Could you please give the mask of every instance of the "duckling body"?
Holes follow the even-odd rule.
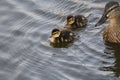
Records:
[[[65,43],[69,43],[73,41],[74,39],[74,33],[72,31],[64,29],[62,30],[57,29],[53,29],[51,35],[51,37],[49,38],[52,43],[58,44]]]
[[[118,2],[112,1],[106,4],[104,13],[101,19],[97,24],[98,25],[99,25],[105,22],[106,19],[109,19],[109,23],[107,27],[105,29],[103,35],[103,39],[106,41],[114,43],[120,43],[120,7]]]
[[[76,30],[76,29],[85,27],[87,25],[87,21],[86,17],[85,17],[82,15],[78,15],[74,16],[70,15],[68,16],[67,17],[67,22],[65,27],[68,29]]]

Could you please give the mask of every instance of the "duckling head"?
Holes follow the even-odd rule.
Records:
[[[52,30],[51,35],[49,38],[50,41],[54,43],[56,38],[60,36],[61,31],[60,30],[55,28],[55,29]]]
[[[71,15],[67,16],[67,24],[70,25],[74,23],[75,21],[75,17]]]
[[[104,12],[101,18],[95,26],[98,26],[104,23],[105,23],[105,22],[108,18],[108,14],[116,8],[119,7],[119,3],[115,1],[111,1],[107,3],[105,7]]]
[[[51,35],[52,33],[53,38],[54,36],[55,38],[60,36],[60,30],[58,29],[53,29]]]

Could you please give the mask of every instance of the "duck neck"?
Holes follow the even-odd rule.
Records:
[[[110,21],[110,25],[115,25],[120,27],[120,17],[115,17],[117,18],[111,18]]]

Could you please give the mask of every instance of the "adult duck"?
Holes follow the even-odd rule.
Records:
[[[111,1],[106,4],[105,9],[103,15],[96,25],[94,26],[98,26],[102,24],[108,19],[109,19],[109,23],[105,29],[103,35],[103,39],[106,41],[114,43],[120,43],[120,6],[118,2],[114,1]]]

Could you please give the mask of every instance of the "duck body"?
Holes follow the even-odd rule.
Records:
[[[73,32],[69,30],[64,29],[62,30],[57,29],[53,29],[52,33],[50,34],[52,34],[50,38],[48,39],[52,42],[50,43],[59,44],[69,43],[72,42],[74,40],[74,36],[75,36]],[[55,30],[58,30],[58,32],[57,34]],[[55,36],[56,35],[58,36]]]
[[[103,22],[107,19],[109,19],[109,23],[107,27],[105,29],[103,35],[103,39],[106,41],[114,43],[120,43],[120,7],[118,2],[112,1],[106,4],[104,13],[101,19],[98,23],[99,24],[105,23]]]
[[[117,25],[118,24],[114,24],[110,23],[105,29],[103,34],[103,38],[106,42],[107,41],[114,43],[120,43],[120,23]],[[118,18],[120,19],[120,17]],[[120,20],[118,21],[120,22]]]
[[[82,28],[86,26],[87,25],[87,21],[86,17],[85,17],[82,15],[76,15],[74,16],[71,15],[67,16],[67,22],[65,27],[68,29],[75,30],[79,28]]]

